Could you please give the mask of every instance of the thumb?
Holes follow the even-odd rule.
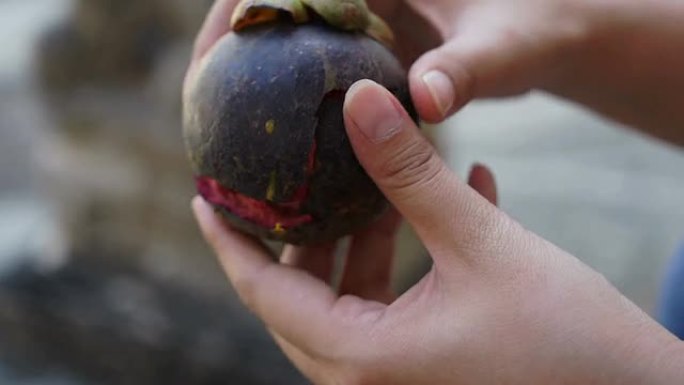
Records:
[[[441,46],[424,54],[411,68],[410,75],[411,92],[418,112],[425,121],[432,123],[439,123],[457,111],[474,98],[508,96],[523,93],[540,84],[549,71],[543,47],[514,34],[501,32],[493,29],[486,31],[475,31],[465,32]]]
[[[475,244],[490,234],[493,226],[497,226],[501,216],[495,207],[451,172],[426,138],[421,135],[418,128],[395,97],[391,93],[372,81],[362,80],[349,89],[345,103],[345,120],[349,137],[358,159],[366,171],[390,201],[413,226],[428,248],[434,247],[454,249],[453,243],[473,249]],[[438,254],[432,249],[433,255]]]

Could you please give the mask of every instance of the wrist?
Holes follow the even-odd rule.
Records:
[[[684,379],[684,342],[678,341],[674,341],[669,346],[661,347],[659,354],[656,357],[652,366],[651,373],[652,371],[654,381],[648,383],[668,385],[681,383]]]
[[[619,306],[613,306],[609,316],[592,321],[596,328],[584,344],[591,348],[584,353],[584,371],[578,370],[587,375],[583,378],[577,378],[582,381],[568,381],[568,383],[616,384],[635,385],[639,384],[660,385],[680,384],[684,378],[684,344],[640,309],[623,297]]]
[[[632,372],[623,383],[628,384],[644,384],[661,385],[680,384],[684,378],[684,344],[660,326],[653,323],[651,327],[643,328],[638,335],[632,340],[632,344],[626,351],[625,360],[621,364],[623,372]]]

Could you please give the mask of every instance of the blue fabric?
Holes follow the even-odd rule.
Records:
[[[661,323],[669,330],[680,338],[684,340],[684,243],[671,260],[662,289],[658,311],[658,316]]]

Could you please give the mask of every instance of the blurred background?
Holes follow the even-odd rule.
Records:
[[[256,321],[237,302],[211,254],[199,236],[188,207],[194,191],[180,135],[180,87],[194,37],[211,0],[0,0],[0,384],[306,384],[285,360]],[[640,307],[653,314],[659,286],[668,258],[684,235],[684,153],[635,134],[572,106],[539,93],[511,100],[476,102],[446,124],[428,130],[456,172],[464,174],[475,161],[489,164],[498,176],[502,207],[524,225],[579,257],[603,274]],[[400,238],[396,285],[399,290],[413,283],[428,267],[428,258],[408,227],[404,228]]]

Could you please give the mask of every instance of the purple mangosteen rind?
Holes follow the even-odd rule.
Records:
[[[344,31],[316,21],[301,25],[282,21],[251,26],[238,33],[230,33],[217,42],[201,64],[185,98],[184,134],[194,174],[199,177],[211,178],[222,186],[250,199],[275,205],[296,205],[298,212],[312,219],[294,226],[266,225],[241,217],[224,205],[209,201],[233,226],[257,236],[295,244],[308,244],[338,239],[368,225],[389,206],[382,194],[357,161],[346,134],[342,111],[345,93],[353,83],[361,79],[374,80],[392,92],[415,119],[404,69],[389,49],[377,40],[363,33]]]

